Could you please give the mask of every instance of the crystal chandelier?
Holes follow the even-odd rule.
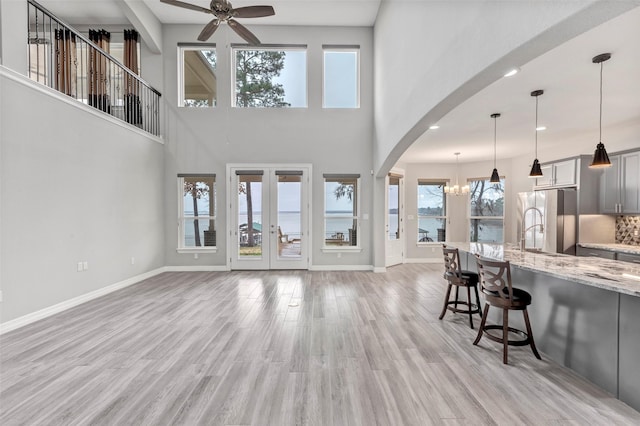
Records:
[[[444,192],[448,194],[452,194],[456,196],[462,195],[464,194],[468,194],[470,189],[469,185],[465,185],[461,187],[459,186],[458,177],[458,157],[460,154],[460,152],[453,153],[456,157],[456,182],[454,186],[445,185]]]

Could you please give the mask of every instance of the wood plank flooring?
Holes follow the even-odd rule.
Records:
[[[471,425],[640,424],[640,414],[565,368],[545,358],[537,361],[527,347],[510,349],[508,367],[501,363],[501,346],[485,339],[477,347],[471,346],[475,335],[464,315],[448,313],[442,321],[437,320],[445,289],[440,265],[411,265],[392,267],[387,273],[282,271],[256,272],[166,273],[17,330],[0,337],[0,424],[5,425],[197,425]]]

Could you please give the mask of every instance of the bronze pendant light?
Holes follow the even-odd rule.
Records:
[[[542,177],[543,175],[540,164],[538,158],[537,152],[537,148],[538,118],[538,97],[545,92],[542,90],[536,90],[531,92],[531,96],[534,96],[536,100],[535,130],[535,157],[529,176],[531,178],[535,178]]]
[[[591,168],[601,168],[610,167],[611,163],[602,140],[602,85],[603,63],[611,58],[611,53],[604,53],[594,57],[591,62],[600,64],[600,93],[599,116],[599,142],[594,153],[592,163],[588,166]]]
[[[500,182],[500,178],[496,167],[496,143],[497,137],[496,139],[497,133],[497,118],[501,116],[501,114],[499,113],[495,113],[490,116],[494,119],[494,167],[491,175],[490,182],[493,183],[498,183]]]

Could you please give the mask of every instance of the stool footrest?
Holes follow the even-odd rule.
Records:
[[[470,308],[472,315],[476,313],[482,315],[481,309],[478,305],[474,304],[469,305],[469,303],[464,301],[448,301],[447,305],[456,305],[454,304],[460,305],[467,306],[469,309],[461,309],[455,307],[449,306],[446,309],[455,313],[460,313],[469,314],[469,311]]]
[[[519,340],[508,340],[508,345],[517,346],[522,346],[529,345],[531,341],[528,334],[521,330],[510,327],[508,327],[508,331],[512,333],[517,334],[523,338]],[[488,330],[499,330],[501,333],[503,330],[503,325],[487,325],[482,328],[487,338],[500,343],[504,342],[503,338],[495,335],[488,332]]]

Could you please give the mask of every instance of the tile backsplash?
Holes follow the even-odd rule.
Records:
[[[618,216],[616,219],[615,231],[616,243],[625,244],[636,246],[640,246],[640,216]]]

